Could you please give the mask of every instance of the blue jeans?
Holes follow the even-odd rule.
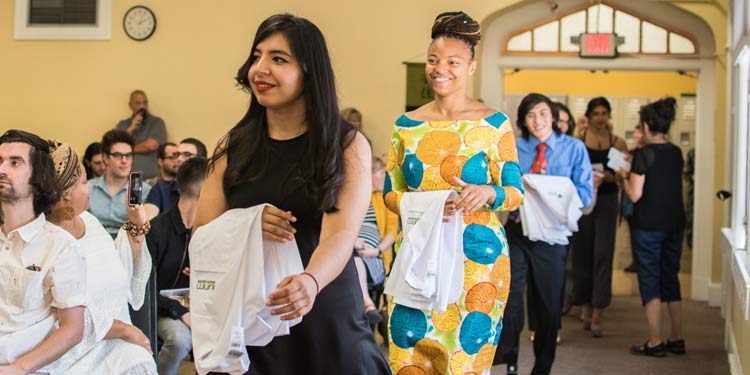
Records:
[[[631,233],[633,251],[639,266],[638,275],[638,281],[643,305],[655,299],[665,302],[681,301],[680,285],[678,276],[682,251],[683,231],[670,232],[658,231],[647,231],[634,228]]]
[[[192,348],[192,344],[191,329],[180,320],[167,317],[158,317],[158,337],[162,340],[163,344],[158,354],[157,366],[159,375],[176,375],[178,374],[181,363],[189,353]]]

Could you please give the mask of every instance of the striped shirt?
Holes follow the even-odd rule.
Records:
[[[380,244],[381,240],[379,229],[378,230],[374,209],[372,204],[370,204],[359,233],[358,237],[365,243],[367,247],[375,248]],[[368,279],[368,284],[373,285],[378,285],[384,282],[385,274],[384,264],[380,256],[374,257],[361,257],[366,266]]]

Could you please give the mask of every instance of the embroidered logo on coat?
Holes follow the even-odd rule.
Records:
[[[215,281],[209,280],[198,280],[196,289],[201,290],[207,290],[207,291],[211,290],[215,290]]]

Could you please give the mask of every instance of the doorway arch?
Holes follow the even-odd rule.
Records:
[[[713,203],[714,181],[715,129],[716,93],[715,40],[711,28],[699,17],[673,5],[649,1],[607,0],[610,6],[637,14],[648,14],[651,20],[669,28],[689,31],[690,36],[699,47],[696,54],[687,56],[664,55],[654,56],[639,55],[625,56],[610,60],[594,59],[582,59],[576,56],[543,55],[537,56],[521,56],[504,53],[503,44],[514,31],[533,25],[556,14],[563,14],[593,3],[587,0],[559,0],[553,3],[558,6],[553,10],[549,1],[527,1],[501,10],[487,17],[482,23],[484,47],[480,53],[480,69],[479,96],[492,107],[501,108],[504,101],[504,69],[565,69],[588,70],[665,71],[693,71],[698,73],[697,90],[695,160],[694,229],[691,287],[691,299],[708,301],[712,269],[713,227],[714,207]]]

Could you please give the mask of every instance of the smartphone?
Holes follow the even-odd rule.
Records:
[[[132,171],[129,175],[127,192],[128,206],[141,205],[142,197],[143,179],[141,171]]]

